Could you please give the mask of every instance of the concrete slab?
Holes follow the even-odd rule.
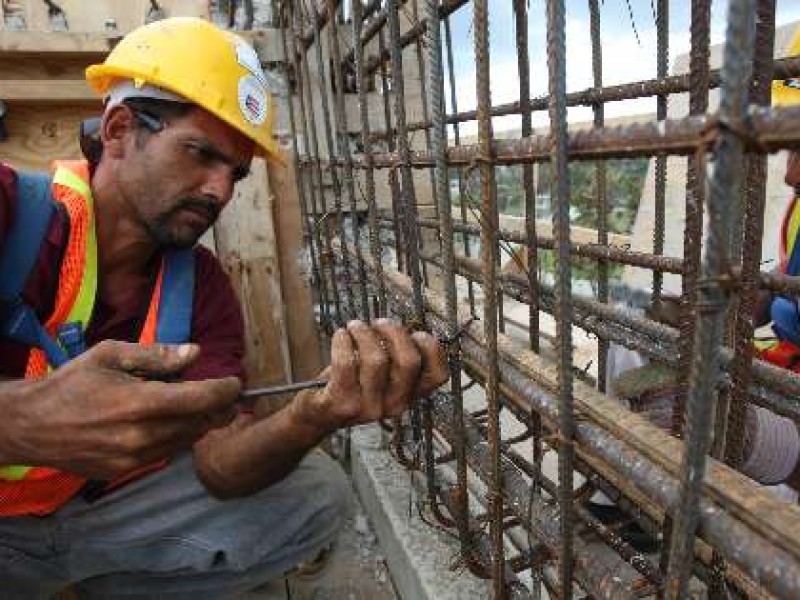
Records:
[[[414,498],[408,473],[395,461],[383,446],[381,429],[376,426],[363,426],[352,430],[352,478],[364,508],[373,523],[398,594],[404,600],[476,600],[491,597],[492,593],[490,583],[472,576],[458,561],[459,552],[456,538],[423,522],[415,509],[409,512],[410,500]]]

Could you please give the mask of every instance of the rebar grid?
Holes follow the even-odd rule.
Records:
[[[602,1],[586,0],[593,88],[567,94],[565,1],[511,2],[520,100],[492,105],[492,42],[489,35],[496,5],[484,0],[357,0],[346,16],[336,0],[283,1],[282,20],[293,103],[290,115],[301,202],[321,323],[329,332],[349,319],[390,316],[435,333],[446,343],[451,377],[449,389],[413,403],[408,417],[391,423],[391,449],[404,467],[421,472],[420,510],[458,537],[462,563],[476,576],[491,579],[495,598],[663,598],[800,597],[800,512],[735,470],[743,462],[745,414],[755,404],[800,422],[800,375],[754,358],[752,313],[760,290],[800,297],[798,278],[760,271],[768,154],[800,144],[800,108],[770,108],[768,87],[774,77],[800,76],[800,59],[773,60],[775,0],[730,0],[722,68],[710,68],[710,0],[691,0],[691,48],[688,74],[669,75],[669,1],[651,2],[657,33],[655,79],[606,86],[603,81]],[[606,359],[611,345],[625,347],[676,371],[677,389],[669,433],[607,394]],[[648,157],[653,170],[654,213],[652,243],[644,250],[618,245],[610,227],[609,160]],[[665,254],[668,166],[675,157],[686,157],[683,256]],[[592,200],[595,212],[590,242],[578,241],[570,216],[570,164],[592,161]],[[603,523],[586,503],[602,492],[652,540],[656,549],[639,550],[618,523]],[[499,218],[498,168],[518,164],[524,219]],[[608,102],[652,97],[655,116],[622,125],[609,124]],[[455,73],[464,60],[474,64],[475,110],[459,111]],[[680,277],[679,322],[659,323],[667,274]],[[548,95],[531,98],[531,50],[546,50]],[[469,14],[475,54],[456,56],[451,18]],[[649,270],[649,290],[630,289],[611,273],[620,267]],[[575,342],[585,333],[595,338],[593,372],[575,361]],[[594,264],[594,292],[588,296],[573,287],[575,268]],[[495,138],[494,117],[516,115],[521,126],[515,138]],[[572,129],[568,121],[568,107],[591,106],[592,128]],[[549,188],[553,233],[547,233],[537,207],[537,191]],[[673,97],[689,92],[689,116],[667,119]],[[533,37],[527,26],[533,9],[546,24],[546,36]],[[513,322],[504,309],[515,301],[527,305],[525,322]],[[548,130],[535,133],[532,117],[547,110]],[[709,110],[709,91],[719,89],[719,109]],[[472,122],[477,135],[465,141],[464,128]],[[551,258],[556,268],[549,276],[543,266]],[[509,322],[526,336],[510,335]],[[476,501],[486,513],[470,512]]]

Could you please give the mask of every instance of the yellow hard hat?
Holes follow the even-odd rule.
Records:
[[[800,104],[800,78],[791,78],[783,80],[775,80],[772,84],[772,100],[773,106],[790,106]],[[792,57],[800,56],[800,27],[794,33],[788,49],[787,56]]]
[[[204,108],[255,142],[257,155],[281,159],[273,133],[275,103],[256,53],[252,47],[240,37],[203,19],[186,17],[175,17],[153,22],[132,31],[124,37],[110,53],[103,63],[90,66],[86,69],[86,78],[93,89],[104,96],[120,81],[132,81],[135,87],[150,85],[164,89]]]

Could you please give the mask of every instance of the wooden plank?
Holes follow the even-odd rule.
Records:
[[[98,32],[53,32],[0,30],[0,54],[48,54],[58,54],[64,56],[85,56],[90,60],[101,60],[118,40],[119,36]]]
[[[275,198],[274,209],[275,226],[279,255],[281,282],[284,304],[292,309],[286,312],[286,325],[292,372],[295,382],[315,378],[323,366],[320,348],[320,334],[315,321],[309,259],[304,253],[303,225],[293,163],[289,163],[285,166],[270,161],[268,168],[270,187]]]
[[[78,127],[81,120],[98,114],[99,104],[95,107],[88,104],[78,105],[58,105],[48,106],[45,112],[42,107],[24,103],[9,103],[5,123],[8,136],[6,140],[0,143],[0,159],[20,169],[33,170],[47,170],[52,161],[58,159],[77,158],[81,156],[78,141]]]
[[[55,56],[46,54],[35,55],[27,54],[19,54],[0,61],[0,81],[11,80],[85,80],[85,68],[94,62],[86,56],[60,55]]]
[[[100,98],[88,85],[85,80],[11,80],[5,79],[0,82],[0,98],[7,102],[29,102],[42,104],[89,103],[95,105],[100,109]]]
[[[218,255],[230,276],[244,309],[247,332],[247,354],[246,365],[250,385],[267,385],[290,381],[291,375],[289,350],[286,337],[285,314],[282,298],[280,274],[272,212],[273,197],[268,191],[266,168],[263,160],[257,158],[253,163],[250,176],[237,185],[233,199],[223,212],[214,232]]]

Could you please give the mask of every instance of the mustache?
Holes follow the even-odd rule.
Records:
[[[185,198],[181,198],[171,212],[177,212],[184,209],[189,209],[205,211],[208,214],[209,222],[215,222],[219,216],[221,209],[216,201],[203,198],[191,197],[187,197]]]

